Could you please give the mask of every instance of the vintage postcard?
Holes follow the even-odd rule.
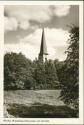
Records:
[[[63,124],[73,124],[78,125],[76,124],[83,125],[83,5],[82,1],[51,1],[53,2],[47,1],[22,2],[16,1],[18,2],[1,2],[0,5],[0,49],[0,62],[0,71],[1,69],[0,78],[0,93],[1,91],[0,100],[1,100],[0,105],[0,123],[3,124]]]

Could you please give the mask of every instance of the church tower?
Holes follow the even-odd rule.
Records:
[[[43,28],[42,34],[41,43],[40,49],[39,58],[38,56],[39,60],[45,61],[46,59],[47,61],[47,55],[48,55],[46,43],[44,30]]]

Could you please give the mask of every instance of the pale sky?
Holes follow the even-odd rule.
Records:
[[[48,58],[51,59],[58,59],[61,61],[65,59],[66,57],[65,53],[64,53],[67,48],[68,44],[67,41],[69,38],[69,27],[67,26],[73,25],[71,24],[78,26],[79,24],[79,8],[76,4],[76,6],[64,5],[59,6],[59,5],[54,6],[46,5],[42,5],[38,6],[36,5],[32,5],[18,6],[12,5],[10,6],[5,6],[4,22],[4,26],[5,52],[14,52],[18,53],[21,52],[28,58],[32,60],[39,56],[38,55],[40,51],[41,38],[42,34],[42,29],[44,28],[45,33],[45,37],[47,46],[48,54],[49,52]]]

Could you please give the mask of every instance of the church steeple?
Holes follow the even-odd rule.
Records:
[[[44,28],[42,32],[41,44],[39,56],[39,59],[43,60],[47,59],[47,55],[48,55],[46,43],[45,37]]]

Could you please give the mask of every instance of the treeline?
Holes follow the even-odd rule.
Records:
[[[57,88],[59,87],[58,83],[59,83],[58,79],[55,65],[54,61],[50,60],[46,60],[45,62],[39,61],[41,60],[36,60],[32,61],[28,59],[21,53],[17,54],[18,53],[7,53],[6,55],[5,53],[4,60],[4,88],[7,90],[12,89],[52,89]]]

